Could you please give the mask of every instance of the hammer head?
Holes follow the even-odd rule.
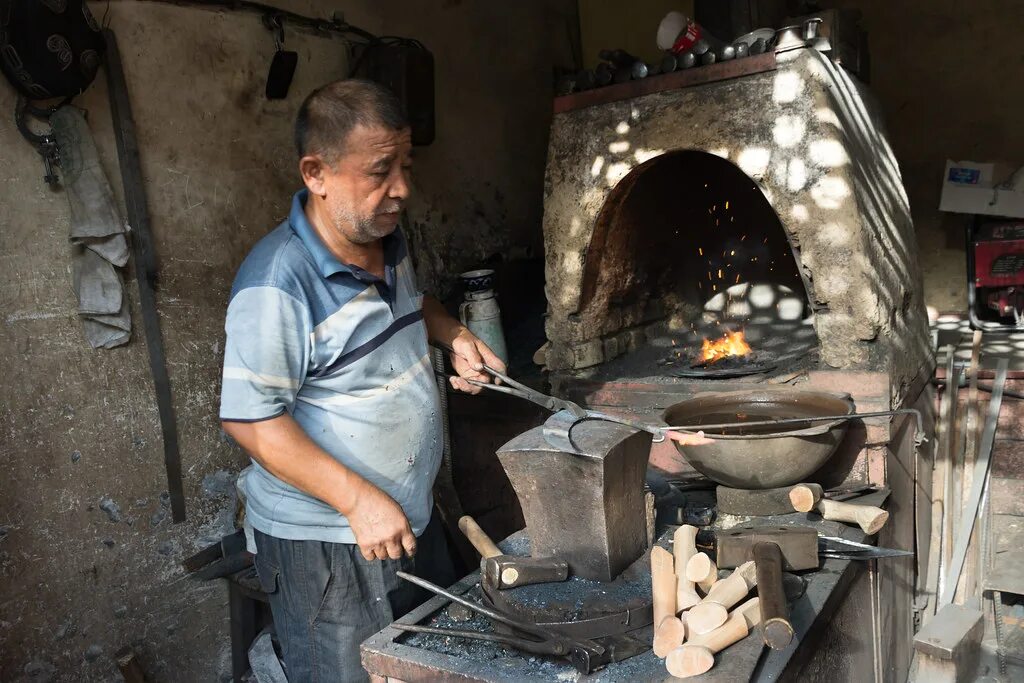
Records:
[[[784,570],[790,571],[817,568],[819,564],[817,533],[815,529],[808,527],[767,527],[739,527],[716,532],[717,554],[717,567],[722,568],[734,568],[751,559],[753,546],[760,542],[770,542],[778,545],[781,551]]]
[[[566,561],[549,558],[537,558],[506,555],[500,555],[481,559],[481,571],[483,578],[489,585],[502,589],[506,589],[530,584],[565,581],[568,577],[568,565]]]

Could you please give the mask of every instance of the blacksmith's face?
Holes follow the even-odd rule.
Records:
[[[367,127],[360,124],[350,132],[344,144],[344,154],[329,164],[324,165],[322,178],[325,202],[335,229],[351,242],[359,244],[369,243],[392,233],[397,227],[400,214],[410,193],[410,174],[412,159],[411,132],[408,128],[396,131],[383,127]]]

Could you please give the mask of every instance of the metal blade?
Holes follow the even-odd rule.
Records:
[[[819,555],[845,559],[875,559],[887,557],[913,556],[915,552],[873,546],[836,537],[819,536],[818,543]]]

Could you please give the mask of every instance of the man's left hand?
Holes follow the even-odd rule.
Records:
[[[467,330],[463,330],[453,340],[451,344],[453,351],[451,355],[451,361],[458,376],[451,377],[450,382],[453,388],[466,393],[477,394],[481,392],[482,388],[471,384],[466,380],[474,380],[486,383],[495,379],[482,368],[484,364],[502,373],[506,371],[505,365],[484,342]]]

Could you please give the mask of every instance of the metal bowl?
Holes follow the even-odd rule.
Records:
[[[833,420],[792,427],[777,426],[704,431],[713,443],[700,446],[677,446],[680,453],[693,468],[718,483],[735,488],[762,489],[792,485],[804,481],[830,458],[846,434],[848,420]],[[663,416],[667,424],[672,426],[737,423],[779,419],[852,414],[855,404],[849,395],[815,391],[774,388],[745,391],[705,393],[667,408]]]

